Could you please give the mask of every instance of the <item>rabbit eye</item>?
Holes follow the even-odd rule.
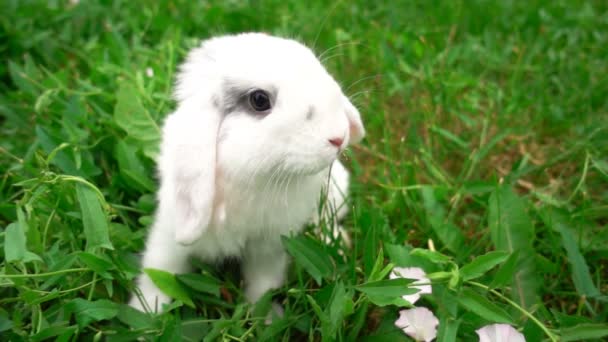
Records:
[[[261,90],[255,90],[249,94],[249,102],[251,106],[255,111],[259,112],[263,112],[267,111],[271,108],[271,104],[269,96],[265,91]]]

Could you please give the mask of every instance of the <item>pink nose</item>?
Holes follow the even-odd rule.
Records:
[[[332,138],[327,140],[333,145],[339,148],[342,146],[344,140],[343,138],[339,138],[335,137],[337,138]]]

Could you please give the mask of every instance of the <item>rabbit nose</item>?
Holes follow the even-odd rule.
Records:
[[[329,143],[330,143],[335,146],[339,148],[341,148],[342,145],[344,140],[343,138],[333,137],[335,138],[328,139]]]

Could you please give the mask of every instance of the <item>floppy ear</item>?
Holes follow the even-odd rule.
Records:
[[[180,103],[175,113],[168,119],[164,133],[168,148],[164,166],[168,171],[165,175],[173,178],[168,182],[174,186],[166,190],[174,192],[170,197],[175,200],[175,240],[182,245],[189,245],[197,241],[208,227],[212,219],[216,192],[216,165],[217,137],[221,119],[219,111],[212,103],[204,104],[201,99],[191,98]]]
[[[361,141],[365,135],[365,130],[359,112],[349,100],[346,96],[343,96],[343,100],[345,104],[345,108],[347,117],[349,122],[350,143],[357,143]]]

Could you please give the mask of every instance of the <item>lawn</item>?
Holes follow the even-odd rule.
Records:
[[[528,341],[590,340],[608,337],[608,73],[608,2],[563,0],[499,1],[472,0],[371,2],[360,0],[334,2],[272,1],[34,1],[4,0],[0,2],[0,260],[0,340],[154,340],[411,341],[395,324],[401,310],[409,309],[400,297],[409,291],[406,279],[387,280],[392,267],[421,267],[432,282],[432,294],[426,294],[414,305],[429,308],[439,319],[437,341],[477,341],[475,330],[492,323],[508,323],[523,333]],[[125,306],[139,270],[138,259],[154,213],[157,184],[154,162],[162,119],[175,107],[171,95],[176,68],[189,49],[211,35],[257,30],[298,39],[311,47],[361,111],[368,135],[363,142],[348,149],[343,160],[352,173],[350,212],[343,224],[352,234],[353,246],[346,250],[339,241],[323,244],[311,226],[304,235],[284,238],[293,260],[288,283],[253,305],[245,303],[238,274],[202,264],[190,275],[161,274],[158,280],[177,300],[160,315],[146,315]],[[272,300],[281,303],[286,313],[268,325],[263,322]]]

